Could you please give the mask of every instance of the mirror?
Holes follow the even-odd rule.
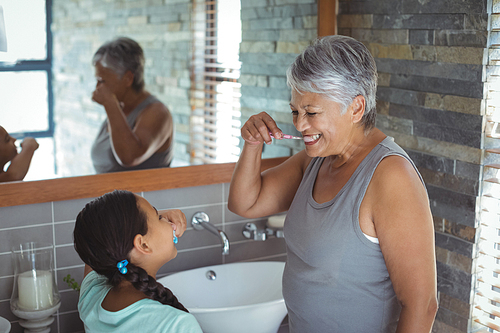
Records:
[[[128,36],[139,42],[144,49],[146,60],[145,72],[146,89],[161,100],[169,109],[173,116],[175,127],[174,166],[190,165],[191,145],[191,94],[195,88],[190,82],[194,74],[191,70],[193,61],[193,25],[194,10],[205,5],[205,0],[172,0],[147,2],[149,6],[143,7],[135,2],[125,2],[118,0],[107,1],[89,0],[83,4],[61,0],[48,1],[51,7],[53,116],[54,122],[54,142],[43,146],[53,149],[57,168],[52,175],[36,173],[32,169],[43,169],[36,166],[37,160],[43,159],[43,148],[35,152],[33,164],[25,180],[33,180],[94,174],[90,156],[90,148],[99,127],[106,117],[103,107],[91,101],[91,95],[95,85],[94,71],[91,60],[94,53],[100,45],[116,36]],[[250,115],[265,110],[271,113],[282,126],[283,131],[293,132],[294,128],[289,117],[289,94],[285,78],[285,70],[295,57],[317,34],[316,3],[298,5],[291,1],[285,12],[283,6],[273,5],[260,8],[258,4],[245,3],[241,11],[243,39],[239,48],[241,66],[241,112],[242,122]],[[286,145],[268,148],[269,157],[288,156],[301,147]]]

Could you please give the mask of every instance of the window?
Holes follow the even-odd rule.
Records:
[[[54,157],[54,146],[53,139],[54,127],[52,105],[53,101],[51,79],[51,65],[52,61],[50,24],[51,20],[51,0],[5,0],[1,2],[3,13],[7,47],[7,51],[0,51],[0,90],[2,94],[2,107],[0,113],[0,124],[13,136],[19,139],[19,144],[24,136],[36,137],[41,147],[35,154],[28,176],[34,175],[34,173],[43,170],[55,173],[55,161],[53,157],[50,162],[37,160],[37,156],[47,156],[39,151],[45,151]]]
[[[191,121],[191,163],[196,164],[236,161],[239,155],[240,103],[240,85],[237,81],[240,73],[239,48],[241,37],[240,0],[195,0],[193,4],[193,53],[191,102],[192,106]]]

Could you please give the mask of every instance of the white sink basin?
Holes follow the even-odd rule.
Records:
[[[179,300],[196,318],[205,333],[276,333],[287,312],[282,295],[282,276],[285,264],[281,262],[245,262],[203,267],[177,273],[158,279],[158,281],[171,290]],[[206,274],[211,271],[215,272],[215,280],[210,280]]]

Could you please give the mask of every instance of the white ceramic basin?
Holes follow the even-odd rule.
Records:
[[[6,319],[2,317],[0,317],[0,333],[9,333],[11,329],[11,325],[9,321]]]
[[[281,262],[245,262],[203,267],[173,274],[159,279],[158,281],[171,290],[179,300],[196,318],[205,333],[276,333],[287,312],[282,295],[282,276],[285,264]],[[213,281],[206,277],[209,271],[215,272],[216,277]]]

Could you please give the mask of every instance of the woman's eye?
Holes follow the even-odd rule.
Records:
[[[309,116],[313,116],[317,114],[318,113],[315,113],[307,112],[308,117]]]
[[[292,109],[291,113],[293,116],[297,116],[298,115],[298,111],[293,111]]]
[[[163,219],[164,216],[163,215],[159,215],[159,220]]]

